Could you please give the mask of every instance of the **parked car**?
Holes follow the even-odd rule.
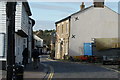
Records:
[[[120,64],[120,57],[118,56],[103,56],[103,64]]]

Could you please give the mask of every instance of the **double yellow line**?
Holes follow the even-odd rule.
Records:
[[[50,73],[47,80],[52,80],[54,74],[54,70],[52,66],[49,65],[50,69]]]

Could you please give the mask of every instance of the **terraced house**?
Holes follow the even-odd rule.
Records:
[[[108,56],[115,55],[119,55],[118,53],[120,50],[118,49],[120,46],[119,47],[119,42],[118,37],[119,39],[118,32],[118,26],[119,28],[118,20],[119,14],[108,7],[104,5],[104,0],[100,1],[102,2],[97,2],[100,0],[94,0],[94,1],[93,5],[89,6],[90,7],[85,8],[85,6],[84,2],[82,3],[80,11],[77,12],[72,14],[68,17],[61,20],[57,22],[56,23],[56,35],[57,33],[56,39],[57,37],[56,46],[56,59],[63,59],[64,57],[64,55],[75,56],[79,56],[84,55],[93,56],[91,55],[99,56],[110,55]]]
[[[56,41],[55,48],[56,46],[55,53],[55,58],[58,59],[63,59],[64,57],[64,55],[68,55],[68,47],[69,41],[69,37],[70,33],[69,35],[70,29],[70,17],[68,17],[64,19],[57,22],[56,23]]]

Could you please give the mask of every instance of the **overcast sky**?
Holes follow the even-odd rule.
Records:
[[[49,2],[46,0],[46,2],[43,2],[39,0],[38,2],[37,0],[35,1],[29,2],[30,8],[31,8],[32,16],[31,16],[36,22],[35,27],[34,25],[34,30],[36,30],[43,29],[41,30],[50,29],[48,30],[53,29],[55,29],[55,22],[60,20],[61,19],[62,19],[68,16],[73,13],[74,13],[80,10],[80,8],[81,2],[72,2],[68,1],[70,2],[65,1],[67,2],[56,2],[58,1],[54,2],[55,1],[53,0],[53,2]],[[115,1],[117,2],[106,2],[105,5],[109,7],[115,11],[118,12],[118,4],[117,0]],[[93,5],[92,3],[94,2],[85,2],[85,6],[87,7]],[[70,1],[75,1],[76,0],[72,0]]]

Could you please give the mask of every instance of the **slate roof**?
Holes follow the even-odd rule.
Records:
[[[80,13],[89,9],[95,6],[92,6],[94,5],[90,6],[86,8],[84,8],[84,9],[74,13],[67,17],[59,21],[55,22],[55,24],[57,24],[63,21],[71,18],[71,16],[75,15],[76,14]],[[108,8],[109,9],[118,14],[120,14],[116,12],[110,8],[104,5],[104,7]]]

